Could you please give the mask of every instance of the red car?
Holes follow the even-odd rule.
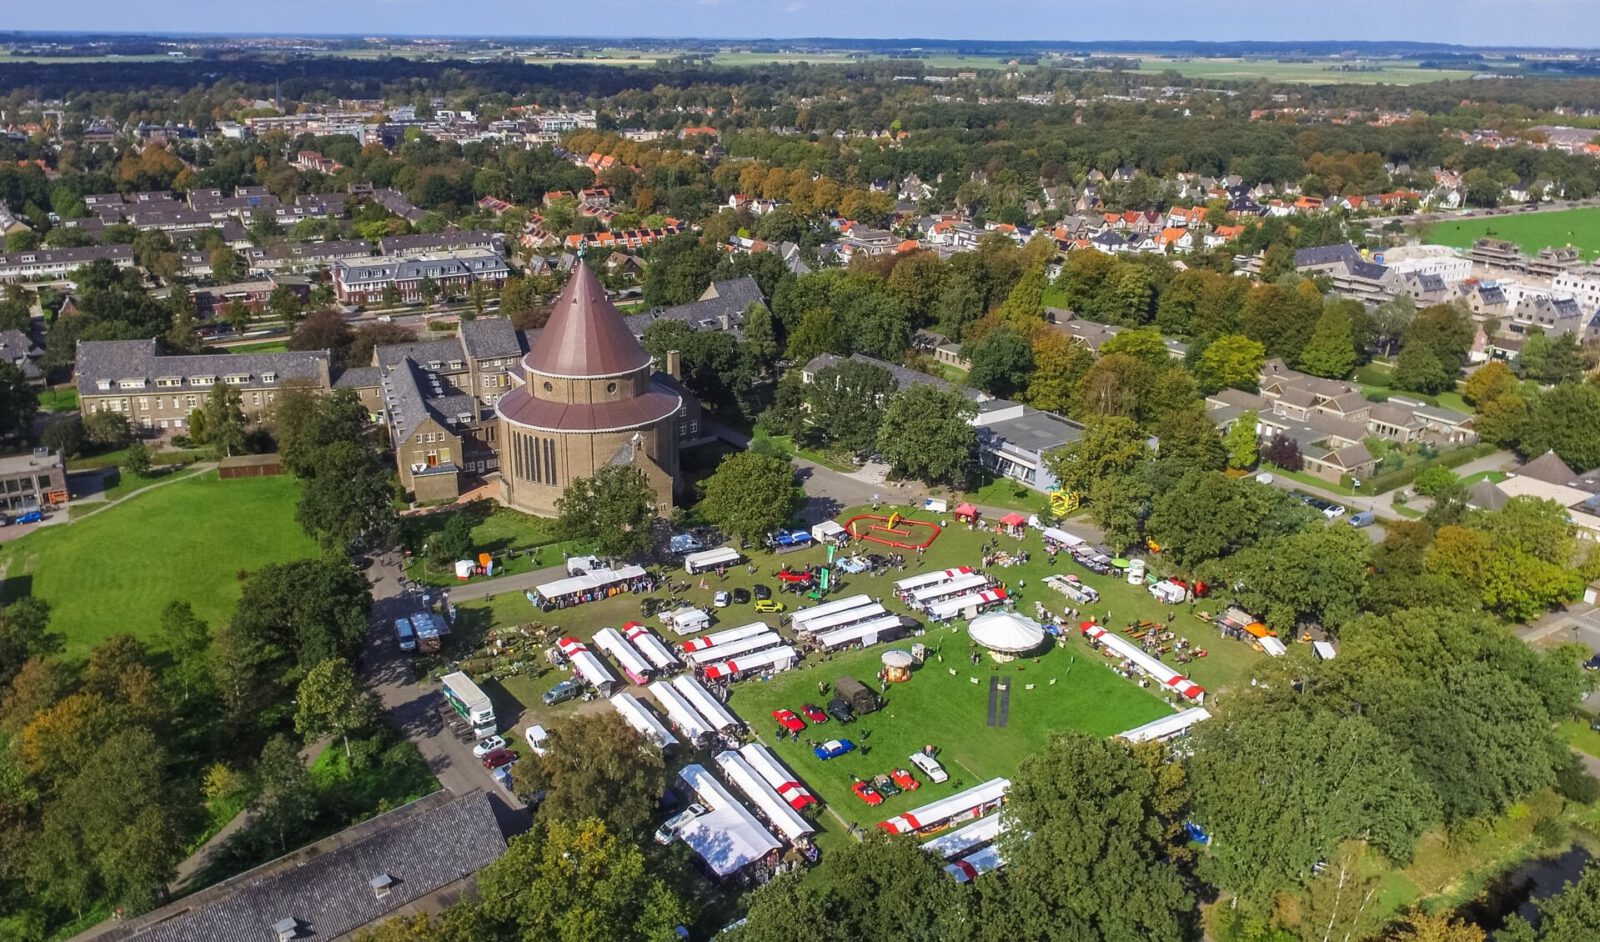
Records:
[[[853,784],[852,789],[856,796],[870,806],[877,806],[882,804],[884,799],[868,782],[858,781]]]
[[[785,709],[779,709],[772,712],[773,717],[784,728],[790,732],[797,733],[803,731],[807,725],[792,711]]]
[[[802,712],[806,718],[813,724],[819,724],[826,723],[829,718],[826,712],[815,704],[807,703],[802,706]]]
[[[492,770],[513,763],[517,758],[516,752],[506,749],[497,749],[483,756],[481,760],[484,768]]]
[[[920,782],[907,770],[903,768],[899,768],[892,770],[890,774],[892,781],[902,789],[907,791],[914,790],[920,787]]]

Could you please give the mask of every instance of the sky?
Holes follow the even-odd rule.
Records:
[[[0,0],[0,29],[126,31],[302,33],[374,35],[532,35],[739,38],[827,37],[1028,40],[1411,40],[1483,45],[1600,47],[1600,0],[1259,0],[553,0],[160,0],[71,0],[54,3]]]

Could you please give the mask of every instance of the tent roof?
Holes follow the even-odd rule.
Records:
[[[978,512],[976,507],[969,503],[961,503],[954,511],[955,515],[970,516]]]
[[[969,627],[969,634],[974,642],[988,649],[1012,653],[1032,650],[1044,642],[1045,632],[1038,622],[1014,612],[994,612],[974,618]]]
[[[1007,526],[1018,526],[1026,523],[1026,518],[1019,513],[1013,511],[1000,519],[1000,523]]]

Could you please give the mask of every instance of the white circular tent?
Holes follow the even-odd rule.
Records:
[[[989,650],[1006,654],[1019,654],[1039,648],[1045,641],[1045,631],[1037,621],[1014,612],[1001,611],[981,615],[971,621],[969,628],[969,635],[975,643]]]

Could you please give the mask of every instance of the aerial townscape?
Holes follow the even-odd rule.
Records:
[[[545,9],[500,1],[152,5],[83,0],[0,15],[0,942],[1598,942],[1600,925],[1600,25],[1578,0],[1486,7],[1419,0],[1375,19],[1310,4],[1149,4],[1103,11],[1046,2],[724,4],[701,0]]]

